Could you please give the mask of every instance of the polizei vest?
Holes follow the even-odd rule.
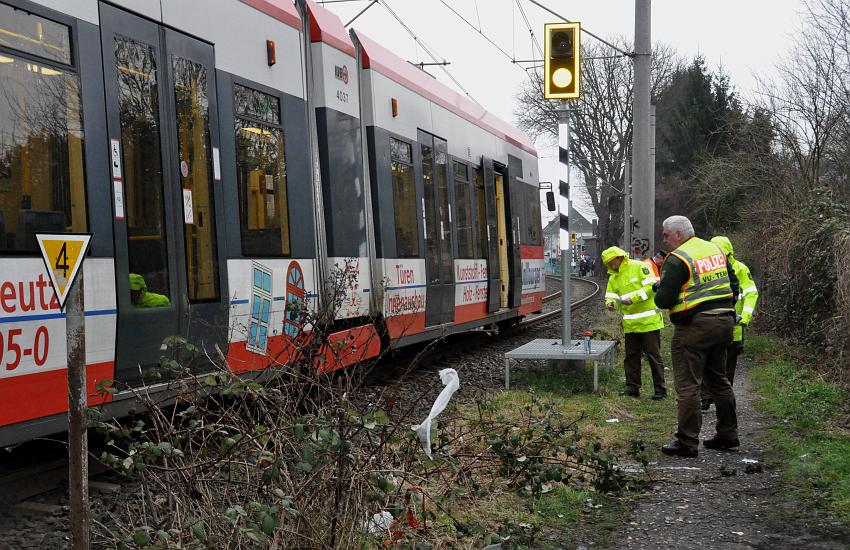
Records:
[[[671,253],[687,265],[690,273],[689,280],[681,288],[675,304],[669,311],[672,315],[692,308],[706,301],[727,298],[731,300],[733,295],[729,277],[725,254],[717,245],[696,237],[692,237]]]

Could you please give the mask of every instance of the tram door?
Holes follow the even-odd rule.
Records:
[[[118,314],[117,379],[134,380],[139,367],[156,363],[162,353],[160,345],[165,337],[178,334],[208,348],[226,343],[226,289],[222,288],[216,221],[221,199],[215,193],[220,177],[214,59],[212,46],[101,2],[100,13],[107,119],[114,198],[114,218]]]
[[[500,173],[495,171],[496,220],[497,224],[499,268],[500,296],[500,307],[507,308],[509,304],[508,300],[510,285],[510,277],[508,259],[508,229],[506,213],[506,192],[504,184],[504,176]]]
[[[418,135],[422,173],[423,193],[422,211],[426,245],[425,250],[427,287],[426,294],[426,327],[454,321],[454,291],[452,241],[453,236],[451,216],[449,206],[449,167],[446,141],[419,130]]]

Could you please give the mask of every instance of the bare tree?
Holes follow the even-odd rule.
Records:
[[[781,191],[784,199],[798,200],[810,196],[815,189],[832,187],[836,183],[833,178],[823,180],[826,161],[842,157],[846,161],[848,130],[848,115],[850,111],[850,84],[847,79],[850,74],[850,52],[847,34],[850,30],[850,0],[814,0],[807,4],[808,13],[806,26],[817,30],[796,41],[790,54],[778,67],[778,76],[774,79],[765,79],[760,82],[758,97],[773,117],[777,148],[792,161],[797,174]]]
[[[619,242],[623,231],[623,194],[625,178],[625,161],[631,157],[632,121],[633,67],[630,58],[618,54],[599,42],[582,46],[582,98],[572,105],[570,154],[572,163],[582,173],[584,185],[599,221],[599,231],[603,246]],[[556,142],[559,102],[543,99],[543,72],[536,71],[518,94],[518,108],[515,114],[519,126],[535,137],[545,136]],[[667,83],[680,63],[673,49],[663,45],[654,45],[652,53],[652,66],[651,93],[654,98]],[[611,40],[625,51],[631,48],[622,38]]]

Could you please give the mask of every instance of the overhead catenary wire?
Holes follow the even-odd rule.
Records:
[[[349,27],[350,25],[364,13],[374,5],[379,0],[371,0],[371,2],[364,8],[359,12],[350,20],[345,24],[345,28]]]
[[[512,6],[512,23],[511,27],[512,33],[512,55],[515,60],[516,56],[516,8],[515,4],[511,4]]]
[[[435,62],[445,62],[445,58],[439,59],[431,50],[410,28],[395,12],[389,5],[387,0],[377,0],[397,21],[423,49],[430,58]],[[439,65],[443,71],[467,97],[479,106],[482,106],[459,82],[444,65]]]
[[[544,55],[542,46],[538,42],[533,30],[532,26],[519,0],[515,0],[515,3],[518,8],[523,19],[529,32],[531,40],[532,46],[532,51],[535,47],[541,56]]]
[[[627,52],[618,47],[595,34],[582,25],[581,31],[585,33],[625,56],[632,58],[636,56],[634,52]],[[528,1],[555,16],[566,22],[573,22],[554,11],[536,0],[528,0]]]
[[[482,29],[477,27],[471,22],[458,12],[444,0],[439,0],[443,5],[459,18],[467,25],[478,33],[503,55],[513,63],[514,61],[514,56],[512,56],[484,33]]]

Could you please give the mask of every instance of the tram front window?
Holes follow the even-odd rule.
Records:
[[[125,200],[129,271],[142,277],[148,290],[168,297],[169,281],[163,211],[163,180],[161,156],[157,66],[155,50],[151,46],[117,35],[114,42],[115,60],[117,69]],[[152,307],[162,307],[168,305],[163,302]]]
[[[87,228],[79,78],[68,68],[21,58],[12,53],[0,52],[0,253],[17,252],[38,253],[38,247],[34,235],[38,232],[84,232]],[[69,32],[67,27],[0,4],[0,31],[18,38],[4,44],[51,59],[70,62]],[[28,39],[31,28],[48,29],[38,41]]]

